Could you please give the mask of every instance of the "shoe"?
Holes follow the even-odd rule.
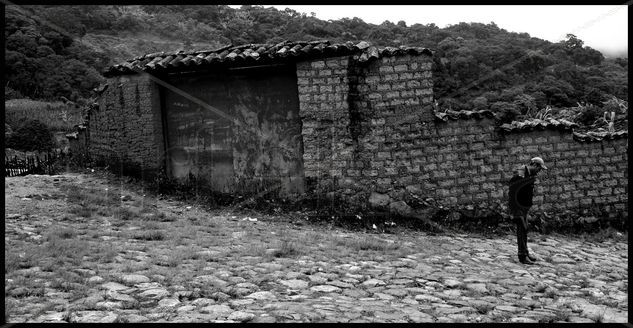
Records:
[[[537,261],[537,258],[531,255],[527,255],[527,257],[530,261],[535,262]]]
[[[521,257],[520,259],[519,257],[519,261],[523,264],[529,265],[533,265],[534,263],[534,262],[530,260],[531,259],[525,257]]]

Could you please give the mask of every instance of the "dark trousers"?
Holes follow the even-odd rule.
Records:
[[[516,231],[517,235],[518,255],[519,258],[524,258],[529,255],[527,245],[527,210],[526,213],[522,213],[519,215],[515,215],[514,218],[517,227]]]

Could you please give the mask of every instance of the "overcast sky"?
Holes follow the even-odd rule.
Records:
[[[323,20],[358,17],[367,23],[380,24],[386,20],[396,23],[402,19],[409,26],[417,23],[424,24],[435,23],[438,27],[465,22],[496,23],[499,27],[512,32],[526,32],[531,36],[554,42],[564,39],[566,34],[571,33],[584,41],[585,45],[601,51],[606,54],[613,53],[625,53],[628,46],[628,12],[627,5],[472,5],[274,5],[279,11],[288,8],[308,14],[314,12],[318,18]]]

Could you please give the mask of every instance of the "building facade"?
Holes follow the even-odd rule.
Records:
[[[149,174],[163,172],[172,177],[183,179],[193,176],[215,190],[228,193],[261,192],[287,197],[315,190],[357,203],[365,203],[378,193],[387,203],[416,198],[432,198],[447,207],[461,207],[484,203],[504,208],[508,181],[514,169],[534,156],[543,156],[550,170],[538,180],[535,206],[542,211],[578,211],[591,206],[599,206],[613,212],[628,214],[628,144],[626,131],[605,135],[576,134],[570,121],[536,120],[500,125],[492,112],[461,112],[439,111],[433,106],[432,52],[423,48],[378,48],[365,43],[330,44],[327,40],[232,47],[205,52],[146,55],[112,67],[106,73],[108,84],[100,89],[98,105],[92,110],[87,135],[89,155],[95,160],[125,162]]]

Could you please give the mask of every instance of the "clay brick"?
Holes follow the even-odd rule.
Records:
[[[379,84],[376,86],[376,90],[380,91],[384,91],[391,90],[391,84]]]
[[[412,80],[414,77],[412,73],[408,72],[403,72],[405,73],[400,73],[398,77],[401,80]],[[420,83],[418,80],[415,80],[415,82],[418,82],[416,87],[420,87],[421,84]],[[410,81],[408,82],[412,82],[414,81]]]
[[[324,68],[325,66],[325,62],[321,60],[314,60],[310,62],[310,64],[312,69],[317,69]]]
[[[332,74],[332,70],[326,69],[322,69],[324,70],[320,70],[318,75],[321,76],[331,76]]]
[[[408,70],[407,65],[398,65],[394,66],[393,70],[396,72],[401,72],[406,71]]]
[[[394,71],[394,70],[393,66],[380,66],[379,68],[379,72],[382,73],[393,73]]]

